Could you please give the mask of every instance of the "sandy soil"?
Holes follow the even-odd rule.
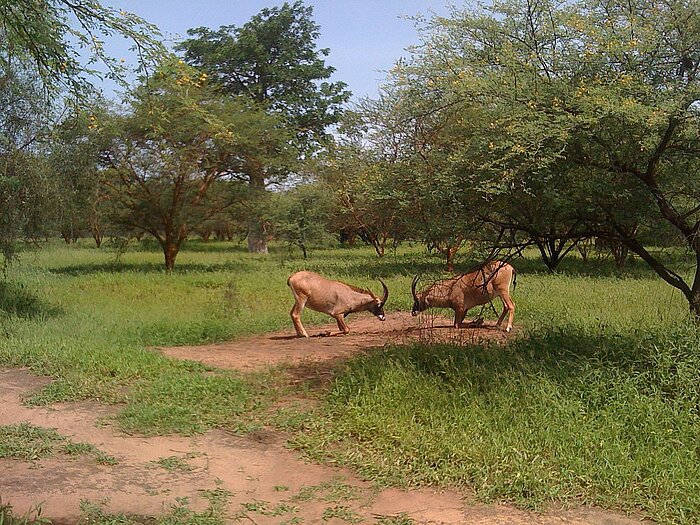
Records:
[[[108,423],[116,408],[93,402],[68,403],[30,409],[22,404],[23,397],[47,384],[48,379],[35,377],[25,370],[0,370],[0,425],[28,422],[38,426],[52,428],[76,442],[88,442],[119,461],[116,465],[99,465],[93,457],[53,457],[32,462],[0,459],[0,502],[11,504],[15,513],[24,514],[41,505],[42,515],[62,524],[75,523],[80,513],[80,500],[103,503],[108,512],[152,517],[168,511],[178,498],[186,497],[190,508],[201,511],[208,504],[203,491],[221,489],[231,492],[227,509],[230,522],[262,524],[302,523],[307,524],[346,524],[356,517],[366,523],[380,523],[383,518],[405,515],[422,524],[502,524],[639,525],[643,521],[621,514],[593,508],[555,509],[543,514],[530,513],[505,505],[480,505],[467,493],[424,489],[407,491],[391,489],[378,492],[348,470],[303,461],[296,452],[285,448],[285,435],[269,430],[241,437],[218,430],[192,438],[174,436],[149,438],[123,434]],[[447,319],[422,317],[418,320],[396,312],[383,323],[364,313],[349,319],[350,335],[342,336],[328,335],[337,332],[335,324],[309,329],[310,339],[297,339],[290,330],[224,344],[196,347],[158,348],[170,357],[200,361],[216,367],[249,370],[285,363],[321,376],[331,373],[329,364],[371,347],[412,340],[466,342],[485,338],[502,341],[511,336],[492,326],[454,330]],[[157,463],[165,458],[178,458],[179,468],[166,468]]]

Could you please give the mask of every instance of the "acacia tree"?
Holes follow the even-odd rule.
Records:
[[[275,237],[285,241],[290,246],[298,247],[302,252],[304,258],[308,258],[308,251],[311,246],[328,243],[332,238],[327,228],[333,202],[329,190],[322,184],[315,183],[311,184],[301,184],[283,193],[275,194]]]
[[[221,193],[227,187],[216,182],[227,180],[252,158],[274,164],[265,155],[270,151],[278,159],[289,140],[276,119],[252,106],[248,101],[219,96],[205,74],[174,59],[163,64],[155,74],[135,90],[129,113],[113,117],[101,130],[112,138],[104,152],[110,199],[121,206],[116,220],[127,229],[145,231],[154,236],[163,250],[166,270],[173,270],[180,247],[195,226],[215,216],[232,203],[231,197]]]
[[[97,99],[87,108],[74,107],[52,130],[47,158],[52,174],[54,185],[55,204],[52,222],[66,242],[74,242],[85,233],[89,233],[99,248],[105,235],[107,197],[102,182],[102,173],[100,169],[100,153],[105,145],[100,143],[93,132],[99,122],[104,122],[108,112],[105,102]]]
[[[331,220],[334,230],[344,237],[351,238],[358,237],[373,247],[379,257],[383,257],[390,243],[396,244],[405,238],[407,219],[401,200],[401,181],[398,171],[401,167],[401,156],[392,149],[392,140],[380,122],[374,121],[375,117],[386,117],[383,113],[370,111],[368,107],[363,107],[345,114],[335,143],[322,158],[319,169],[323,181],[331,190],[335,204]]]
[[[360,113],[364,133],[358,141],[358,148],[369,164],[379,167],[380,180],[373,185],[379,189],[384,200],[380,213],[396,215],[399,219],[395,219],[408,238],[424,242],[430,251],[437,251],[445,260],[448,271],[454,271],[456,255],[469,241],[491,235],[493,231],[484,229],[480,212],[496,189],[474,168],[479,162],[478,142],[480,137],[474,131],[474,124],[481,116],[475,112],[455,111],[440,100],[443,94],[433,81],[427,81],[419,69],[399,63],[392,73],[393,77],[378,100],[362,102]],[[469,155],[463,155],[466,142],[476,146]]]
[[[46,0],[39,2],[32,0],[0,0],[0,66],[4,67],[15,62],[31,66],[43,81],[44,86],[52,90],[66,89],[75,94],[91,93],[93,89],[86,77],[87,73],[99,75],[92,67],[93,63],[100,62],[107,66],[106,76],[126,85],[124,79],[125,67],[121,62],[105,53],[102,41],[105,36],[120,35],[131,40],[141,59],[140,67],[145,67],[147,62],[161,58],[163,51],[157,28],[132,13],[106,6],[91,0]],[[81,60],[81,55],[87,54],[87,60]]]
[[[497,187],[502,198],[493,201],[496,218],[522,190],[546,192],[548,198],[574,210],[591,234],[616,238],[649,264],[660,277],[683,293],[693,314],[700,317],[700,126],[698,66],[700,62],[700,14],[693,0],[675,0],[659,3],[648,0],[586,0],[573,4],[542,0],[505,0],[486,7],[456,12],[451,19],[434,19],[425,28],[426,40],[406,69],[436,86],[435,111],[479,111],[484,116],[472,123],[483,144],[466,140],[461,157],[475,156],[482,159],[476,168]],[[679,233],[696,260],[689,281],[639,238],[640,227],[664,222]],[[576,183],[570,191],[545,181],[563,170]]]
[[[351,96],[342,82],[327,82],[335,69],[326,65],[323,57],[328,56],[329,50],[315,48],[320,28],[312,19],[313,9],[296,0],[293,4],[285,3],[281,7],[266,8],[241,27],[223,26],[216,30],[201,27],[187,31],[190,37],[179,45],[186,61],[205,72],[222,87],[222,91],[235,97],[246,96],[270,114],[281,117],[281,124],[293,132],[292,143],[296,149],[298,158],[309,157],[328,140],[327,128],[338,121],[342,106]],[[250,188],[251,198],[264,198],[265,189],[270,185],[282,182],[294,167],[293,163],[270,165],[262,159],[252,160],[241,167],[240,176],[245,178]],[[251,205],[248,235],[248,246],[250,252],[267,253],[267,245],[262,220]]]

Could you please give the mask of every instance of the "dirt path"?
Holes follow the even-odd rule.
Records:
[[[0,459],[0,502],[11,504],[15,513],[24,514],[40,503],[43,515],[59,523],[75,523],[80,513],[80,501],[85,499],[95,503],[105,502],[108,512],[150,516],[166,513],[178,498],[188,497],[189,507],[197,511],[207,507],[206,491],[220,489],[230,492],[227,510],[231,522],[262,524],[302,523],[307,524],[346,524],[362,518],[363,523],[386,523],[386,518],[405,514],[417,523],[438,524],[640,525],[642,521],[597,509],[583,508],[539,514],[529,513],[507,506],[486,506],[475,503],[470,495],[453,491],[414,490],[406,491],[391,489],[378,492],[347,470],[304,462],[298,454],[285,448],[284,436],[273,431],[259,432],[243,437],[216,430],[194,438],[172,436],[147,438],[127,435],[104,423],[115,409],[92,402],[71,403],[31,409],[22,405],[22,397],[46,384],[47,380],[30,375],[26,370],[0,370],[0,425],[28,422],[38,426],[52,428],[76,442],[88,442],[119,461],[116,465],[100,465],[92,457],[54,457],[33,462]],[[335,325],[308,330],[312,338],[296,339],[291,330],[219,345],[159,349],[170,357],[200,361],[217,367],[247,370],[284,363],[313,367],[322,374],[325,364],[371,347],[415,338],[456,340],[505,337],[504,333],[490,327],[458,331],[443,327],[438,330],[421,330],[407,314],[392,314],[384,324],[369,316],[355,316],[350,322],[351,335],[340,337],[324,337],[318,335],[336,331]],[[430,323],[442,327],[450,323],[440,318]]]

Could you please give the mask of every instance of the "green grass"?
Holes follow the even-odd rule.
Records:
[[[155,518],[142,516],[131,516],[120,513],[115,514],[110,512],[104,504],[87,501],[81,502],[81,511],[82,515],[79,523],[86,525],[141,525],[145,523],[156,525],[223,525],[228,522],[226,509],[231,493],[218,487],[215,489],[202,491],[202,495],[208,502],[207,508],[200,512],[191,509],[189,500],[185,498],[176,498],[176,502],[162,515]]]
[[[96,447],[88,443],[76,443],[58,433],[54,430],[36,426],[28,423],[20,423],[20,424],[0,426],[0,458],[17,459],[27,461],[35,461],[58,454],[64,454],[70,456],[93,455],[98,463],[114,465],[118,463],[116,459],[103,453]]]
[[[189,454],[184,456],[186,457],[174,456],[162,457],[153,463],[166,470],[171,471],[188,472],[194,470],[187,460],[196,456]]]
[[[632,510],[639,507],[662,522],[687,521],[700,510],[700,422],[697,415],[700,404],[700,338],[695,334],[672,334],[664,341],[643,341],[630,352],[629,341],[620,340],[612,344],[606,338],[564,334],[535,334],[506,348],[492,347],[455,348],[450,346],[393,348],[356,359],[334,385],[328,397],[326,418],[319,419],[310,438],[300,433],[297,443],[314,455],[354,466],[370,479],[390,484],[469,486],[485,501],[510,500],[522,506],[539,508],[551,501],[576,500]]]
[[[41,507],[34,507],[27,512],[21,515],[15,513],[11,504],[3,503],[0,498],[0,525],[42,525],[51,523],[49,520],[41,516]]]
[[[515,322],[526,327],[527,335],[504,347],[414,346],[382,349],[350,361],[328,390],[317,394],[325,401],[317,411],[302,413],[296,408],[272,418],[267,410],[282,388],[274,374],[249,376],[169,359],[148,348],[155,345],[201,344],[281,329],[294,333],[288,316],[292,301],[285,279],[296,270],[309,269],[380,292],[379,276],[390,286],[389,311],[411,309],[410,281],[417,272],[426,280],[441,273],[441,262],[417,247],[404,246],[380,260],[369,248],[316,250],[307,261],[274,246],[269,257],[251,255],[231,243],[190,243],[184,248],[171,275],[162,270],[162,255],[147,242],[121,256],[83,241],[74,247],[52,242],[36,252],[24,253],[0,289],[0,366],[26,367],[55,381],[25,401],[36,405],[84,398],[124,404],[116,419],[124,430],[149,434],[195,434],[217,427],[243,431],[274,422],[293,434],[295,444],[314,456],[347,463],[378,482],[405,485],[467,486],[485,501],[511,501],[525,507],[543,508],[550,501],[574,501],[639,511],[664,523],[692,523],[700,510],[700,340],[681,296],[635,259],[621,272],[610,261],[566,259],[557,274],[547,273],[532,251],[513,263],[518,270]],[[329,317],[305,310],[304,323],[328,322]],[[671,252],[680,273],[688,270],[683,257]],[[338,519],[343,508],[329,510]]]

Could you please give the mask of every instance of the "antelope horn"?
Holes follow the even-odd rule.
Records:
[[[381,278],[380,280],[379,278],[381,285],[382,283],[383,291],[383,295],[381,299],[381,304],[383,305],[385,304],[387,299],[388,299],[389,292],[387,287]]]
[[[416,292],[416,286],[418,282],[419,278],[419,275],[416,275],[413,279],[411,287],[413,297],[417,302],[418,298]]]

